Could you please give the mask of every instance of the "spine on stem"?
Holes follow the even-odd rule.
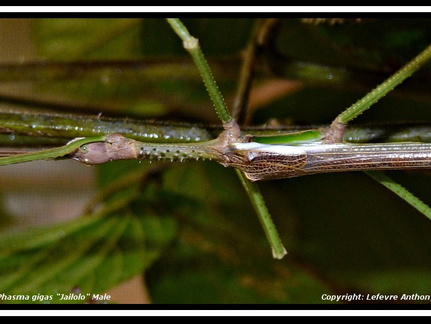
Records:
[[[104,141],[94,142],[83,145],[77,150],[70,154],[70,158],[89,165],[96,165],[112,161],[132,159],[143,160],[161,160],[180,161],[193,159],[197,160],[202,159],[211,159],[215,158],[215,154],[211,152],[210,145],[211,141],[196,143],[177,143],[165,144],[147,143],[124,137],[120,134],[109,134]]]

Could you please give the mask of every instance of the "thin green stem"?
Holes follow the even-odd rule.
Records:
[[[372,178],[393,192],[409,204],[420,212],[429,219],[431,220],[431,208],[415,196],[402,186],[387,176],[383,173],[378,171],[366,171],[365,173]]]
[[[273,257],[277,259],[282,259],[287,253],[287,252],[282,243],[275,226],[269,213],[264,200],[257,185],[257,184],[251,182],[247,179],[242,171],[236,170],[237,173],[247,193],[258,216],[268,240],[272,249]]]
[[[40,114],[0,113],[0,133],[4,134],[23,135],[42,137],[72,139],[78,137],[85,137],[100,136],[115,133],[120,133],[137,140],[149,142],[196,142],[210,139],[214,137],[205,129],[195,124],[159,122],[152,120],[147,121],[127,118],[113,118],[83,115]]]
[[[210,68],[199,45],[198,39],[191,36],[187,29],[178,18],[170,18],[166,19],[173,29],[182,40],[184,48],[187,50],[192,57],[198,69],[213,103],[217,114],[223,123],[226,123],[232,120],[232,118],[221,93],[214,79]]]
[[[180,123],[164,121],[144,120],[129,118],[112,118],[83,115],[0,113],[0,146],[5,147],[28,147],[59,146],[76,137],[86,137],[101,136],[115,133],[119,133],[130,138],[144,142],[163,143],[177,143],[206,141],[215,138],[223,129],[221,125],[204,125],[189,123]],[[431,142],[431,123],[404,123],[400,124],[350,125],[345,131],[342,141],[359,143],[374,142],[413,141],[418,142]],[[323,133],[330,125],[299,126],[291,124],[268,128],[264,126],[254,126],[242,127],[242,132],[257,136],[278,136],[308,130],[319,130]]]
[[[352,120],[369,108],[384,96],[409,77],[431,58],[431,45],[428,47],[389,78],[361,99],[337,116],[334,122],[345,124]]]
[[[0,166],[12,164],[28,162],[38,160],[48,160],[53,159],[60,158],[78,149],[83,145],[94,142],[104,141],[106,137],[102,136],[94,137],[78,139],[71,141],[63,146],[50,149],[36,151],[34,152],[20,154],[16,154],[8,157],[4,157],[0,158]]]
[[[336,117],[331,126],[331,129],[335,135],[335,141],[340,140],[343,135],[345,129],[342,126],[355,118],[366,110],[409,77],[422,66],[431,58],[431,45],[430,45],[402,68],[360,100],[344,111]],[[425,204],[406,189],[382,173],[377,171],[367,171],[365,173],[386,187],[419,211],[428,218],[431,219],[431,208]],[[341,132],[336,131],[341,127]]]

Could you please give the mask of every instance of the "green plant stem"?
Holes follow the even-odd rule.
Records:
[[[413,59],[389,78],[350,107],[337,116],[331,125],[331,130],[333,130],[335,135],[335,141],[341,140],[344,132],[342,125],[346,125],[347,123],[355,118],[366,110],[410,76],[428,61],[431,57],[431,45],[430,45]],[[365,173],[386,187],[419,211],[428,218],[431,219],[431,208],[425,204],[406,189],[382,173],[377,171],[372,172],[368,171]],[[342,133],[336,131],[340,128]]]
[[[361,114],[384,96],[409,77],[431,58],[431,45],[430,45],[402,68],[381,84],[361,99],[337,116],[334,122],[337,123],[346,124]]]
[[[120,133],[137,140],[149,142],[194,142],[208,140],[215,137],[204,128],[194,124],[178,123],[173,123],[127,119],[99,117],[82,115],[39,114],[0,113],[0,133],[6,133],[16,135],[22,135],[42,137],[54,137],[70,139],[81,137],[99,136],[114,133]]]
[[[219,117],[223,123],[227,123],[233,120],[223,98],[214,79],[210,68],[199,45],[198,39],[191,36],[187,29],[178,18],[170,18],[166,19],[173,29],[182,40],[184,48],[187,50],[192,57],[198,69],[213,103],[216,111]]]
[[[383,173],[378,171],[366,171],[365,173],[372,178],[393,192],[409,204],[420,212],[429,219],[431,220],[431,208],[415,196],[402,186],[387,176]]]
[[[0,113],[0,145],[10,147],[23,147],[58,146],[63,144],[68,140],[78,137],[102,136],[114,133],[119,133],[133,139],[145,142],[163,143],[184,142],[195,142],[213,139],[223,130],[222,126],[212,125],[203,125],[188,123],[165,122],[150,120],[99,117],[85,115],[39,114]],[[344,134],[343,141],[357,143],[405,141],[431,142],[431,124],[421,123],[406,123],[404,124],[365,125],[352,125],[347,127]],[[252,126],[242,127],[243,133],[259,136],[271,136],[307,130],[315,128],[325,130],[329,125],[311,126],[282,125],[278,127]]]
[[[0,158],[0,166],[12,164],[28,162],[36,160],[48,160],[53,159],[60,158],[78,149],[83,145],[94,142],[104,141],[105,139],[103,135],[98,137],[84,138],[72,141],[65,145],[60,147],[27,153],[19,154],[15,154],[8,157],[4,157]]]
[[[250,182],[245,176],[243,172],[236,170],[237,173],[251,201],[253,206],[257,213],[272,250],[273,257],[277,259],[282,259],[287,253],[287,252],[282,243],[275,226],[269,213],[264,200],[257,185],[257,184]]]

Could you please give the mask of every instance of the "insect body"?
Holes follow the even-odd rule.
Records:
[[[223,143],[218,140],[213,140],[196,143],[180,143],[162,144],[146,143],[125,137],[120,134],[108,134],[103,141],[97,141],[86,143],[70,154],[73,159],[91,165],[126,159],[182,161],[186,159],[206,159],[213,160],[224,166],[237,168],[244,172],[251,181],[269,180],[295,177],[320,173],[356,171],[381,170],[431,169],[431,143],[386,143],[364,144],[342,143],[328,144],[320,142],[309,144],[290,145],[278,144],[264,144],[250,141],[245,137],[239,137],[232,142]]]
[[[350,144],[342,143],[332,144],[286,145],[270,145],[251,142],[249,143],[239,143],[231,145],[231,150],[224,162],[225,166],[231,166],[241,169],[251,181],[288,178],[319,173],[376,170],[431,169],[431,143],[390,143],[368,144]]]

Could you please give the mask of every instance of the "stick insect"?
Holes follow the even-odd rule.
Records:
[[[396,192],[418,209],[427,210],[426,206],[381,174],[367,171],[385,170],[429,169],[431,157],[431,144],[420,142],[386,143],[370,143],[364,144],[352,143],[344,140],[350,130],[347,124],[374,104],[425,64],[431,55],[431,49],[428,47],[387,80],[351,107],[338,115],[330,126],[326,127],[280,132],[268,135],[242,126],[239,122],[243,113],[239,104],[231,112],[225,104],[222,96],[212,78],[210,68],[207,64],[200,49],[198,40],[190,35],[186,27],[178,19],[168,19],[168,22],[183,42],[184,47],[191,55],[203,79],[222,125],[218,127],[219,132],[215,138],[204,138],[194,143],[152,143],[126,132],[111,132],[97,136],[75,137],[63,146],[47,150],[31,152],[0,158],[1,165],[25,162],[41,159],[73,159],[88,165],[93,165],[126,159],[180,161],[191,159],[205,159],[235,169],[257,212],[271,246],[275,258],[281,259],[286,253],[260,193],[258,185],[260,181],[297,177],[322,173],[357,171],[365,171]],[[5,123],[2,127],[19,135],[18,126],[9,126]],[[243,75],[250,74],[251,65],[244,61]],[[256,55],[256,48],[252,48],[248,57]],[[100,124],[105,120],[100,117]],[[244,93],[250,89],[240,90]]]

